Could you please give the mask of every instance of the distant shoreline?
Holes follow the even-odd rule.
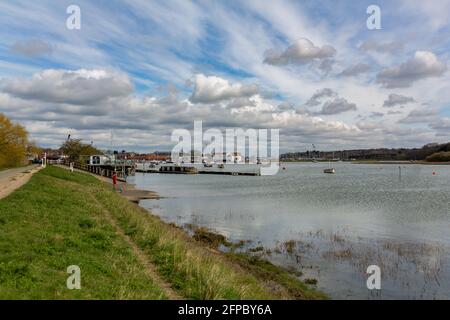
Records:
[[[355,164],[397,164],[412,165],[416,164],[427,165],[450,165],[450,162],[438,162],[418,161],[370,161],[372,160],[365,161],[361,160],[363,161],[353,161],[350,163]]]
[[[426,165],[450,165],[450,162],[439,162],[417,161],[411,161],[391,160],[393,161],[387,160],[356,160],[352,161],[342,161],[342,162],[354,164],[389,164],[396,165],[394,164],[411,165],[417,164]],[[280,163],[314,163],[313,161],[307,160],[291,160],[287,161],[280,161]],[[335,160],[317,160],[317,162],[322,162],[327,163],[331,161],[332,162],[339,162]]]

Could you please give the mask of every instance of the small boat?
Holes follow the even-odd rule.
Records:
[[[218,167],[219,169],[223,169],[224,168],[224,164],[219,164]]]
[[[206,162],[202,165],[204,165],[204,167],[208,168],[213,167],[213,164],[211,163],[206,163]]]
[[[324,173],[331,174],[335,174],[336,172],[335,168],[332,168],[331,165],[331,161],[329,161],[329,168],[325,169],[324,168]]]

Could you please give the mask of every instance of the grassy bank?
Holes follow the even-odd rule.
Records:
[[[249,259],[244,263],[242,257],[224,255],[203,245],[189,237],[183,230],[167,224],[113,192],[109,186],[87,174],[73,173],[54,167],[48,167],[33,176],[29,183],[0,202],[0,298],[27,299],[71,299],[75,298],[100,299],[164,299],[170,297],[165,287],[161,285],[161,278],[180,298],[195,299],[307,299],[325,298],[321,294],[309,288],[292,275],[270,264],[253,268],[256,264]],[[68,265],[78,265],[81,270],[81,290],[70,290],[66,288],[67,270]],[[147,259],[154,268],[158,279],[145,270],[149,267],[141,259]]]

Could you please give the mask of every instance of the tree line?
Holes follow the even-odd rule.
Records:
[[[96,148],[91,144],[87,144],[83,143],[81,139],[71,139],[69,135],[67,141],[63,142],[59,150],[66,156],[69,161],[75,161],[73,162],[82,161],[82,156],[98,155],[102,155],[103,152]]]
[[[33,142],[29,141],[28,133],[22,125],[13,122],[3,114],[0,113],[0,169],[21,166],[27,164],[27,155],[34,154],[39,152],[39,148],[37,148]]]

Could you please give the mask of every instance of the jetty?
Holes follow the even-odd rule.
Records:
[[[159,173],[181,174],[194,174],[198,173],[198,171],[195,167],[177,166],[172,165],[174,166],[167,165],[169,166],[161,166],[159,169]]]
[[[89,164],[77,162],[73,162],[74,169],[76,169],[88,172],[97,175],[109,178],[113,178],[112,177],[115,171],[119,181],[126,182],[127,176],[133,176],[136,172],[134,164],[127,163],[105,164]],[[70,167],[70,161],[66,161],[61,164]]]
[[[155,165],[137,164],[135,168],[135,172],[148,173],[175,174],[200,174],[221,175],[244,176],[261,176],[259,168],[253,171],[245,171],[226,168],[212,167],[206,167],[200,168],[193,166],[187,166],[171,164],[169,165]]]

